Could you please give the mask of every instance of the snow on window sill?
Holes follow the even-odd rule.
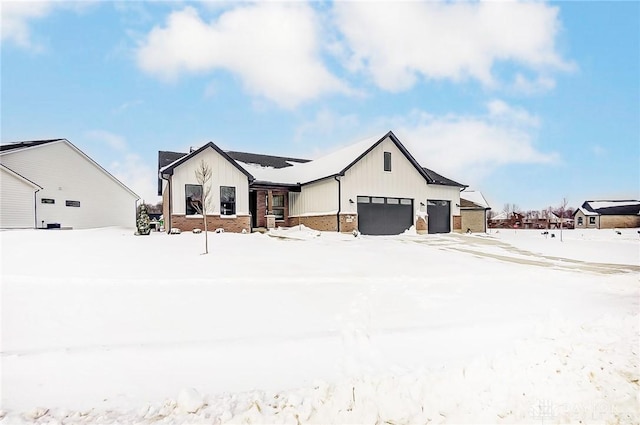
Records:
[[[236,214],[230,215],[222,215],[221,213],[220,218],[223,219],[237,218],[237,215]]]
[[[203,218],[203,215],[199,214],[196,214],[192,215],[185,215],[185,218]]]

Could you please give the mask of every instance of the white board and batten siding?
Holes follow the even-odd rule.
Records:
[[[425,179],[393,142],[388,137],[379,144],[345,172],[345,174],[341,179],[341,200],[342,206],[341,211],[345,213],[357,213],[357,196],[363,196],[390,197],[395,198],[408,198],[414,200],[414,213],[420,206],[420,202],[424,203],[427,198],[427,184]],[[384,171],[384,152],[391,152],[391,171]]]
[[[58,223],[62,227],[78,229],[114,226],[135,227],[136,207],[138,196],[66,140],[58,141],[8,152],[0,156],[0,160],[3,164],[41,186],[41,190],[36,193],[35,207],[37,227],[45,227],[50,223]]]
[[[220,215],[220,186],[226,186],[235,187],[236,195],[236,215],[249,215],[249,181],[247,176],[231,163],[212,148],[208,148],[189,159],[174,169],[172,191],[172,204],[173,214],[182,215],[186,214],[186,205],[185,184],[198,184],[195,173],[203,159],[212,168],[211,188],[211,201],[207,214]]]
[[[348,169],[344,176],[340,176],[341,208],[342,213],[357,213],[357,196],[369,196],[413,199],[414,211],[426,211],[426,200],[450,200],[452,215],[459,215],[459,206],[460,200],[458,187],[427,184],[426,180],[395,144],[388,137]],[[320,215],[337,212],[338,184],[332,176],[317,182],[302,186],[301,193],[289,192],[289,216],[306,215]],[[384,171],[384,152],[391,152],[391,172]]]
[[[428,191],[427,200],[446,200],[450,201],[451,210],[451,214],[456,216],[460,214],[460,188],[456,186],[449,186],[433,184],[428,184]]]
[[[0,204],[0,228],[5,229],[15,229],[34,228],[36,223],[35,210],[34,206],[36,201],[35,194],[40,188],[36,185],[8,170],[4,167],[0,166],[0,198],[2,201]]]
[[[335,214],[338,209],[338,183],[332,176],[321,180],[301,187],[301,193],[289,192],[289,217],[301,216],[322,215]]]

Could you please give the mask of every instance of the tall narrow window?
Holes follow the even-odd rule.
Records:
[[[220,215],[236,215],[236,204],[235,187],[221,186],[220,189]]]
[[[276,220],[284,220],[284,195],[274,195],[272,196],[273,204],[272,211],[275,216]]]
[[[185,184],[185,214],[189,215],[202,214],[202,185]]]
[[[384,171],[386,171],[390,172],[391,170],[391,153],[389,152],[384,152]]]

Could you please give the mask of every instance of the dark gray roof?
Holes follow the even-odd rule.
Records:
[[[290,162],[301,163],[311,162],[307,159],[276,156],[242,152],[230,151],[225,152],[232,158],[237,161],[250,164],[256,164],[265,167],[271,167],[279,169],[291,166]]]
[[[599,201],[586,201],[581,205],[585,210],[602,215],[636,215],[640,214],[640,201],[636,200],[601,200]],[[605,207],[595,208],[590,203],[609,203],[613,205]],[[614,205],[618,202],[621,205]]]
[[[439,174],[434,171],[424,167],[422,167],[425,172],[430,179],[433,180],[433,184],[449,186],[454,186],[462,188],[467,187],[467,186],[447,178]]]
[[[290,162],[302,163],[309,162],[310,160],[298,158],[286,157],[243,152],[229,151],[225,151],[226,154],[234,160],[250,164],[256,164],[264,167],[283,168],[291,166]],[[158,151],[158,170],[166,166],[187,155],[187,153],[167,151]],[[162,196],[162,181],[159,176],[158,181],[158,195]]]
[[[0,145],[0,152],[8,151],[23,148],[31,147],[66,139],[59,138],[57,139],[38,140],[34,141],[24,141],[18,142],[2,145]]]
[[[181,158],[188,154],[186,153],[175,152],[169,151],[158,151],[158,172],[162,168]],[[162,196],[162,179],[158,175],[158,196]]]

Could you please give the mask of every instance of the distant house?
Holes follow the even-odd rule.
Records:
[[[612,228],[631,228],[640,227],[640,201],[636,200],[601,200],[597,201],[585,201],[574,213],[574,225],[576,229],[593,228],[603,229]]]
[[[421,166],[391,131],[383,136],[367,139],[315,160],[256,154],[222,150],[211,142],[189,153],[159,151],[159,191],[163,197],[163,210],[167,230],[173,227],[188,230],[202,226],[202,218],[197,212],[204,188],[195,181],[195,170],[202,159],[213,167],[211,208],[208,215],[208,227],[236,231],[262,227],[304,225],[318,230],[350,232],[357,229],[364,234],[380,235],[401,233],[413,225],[424,223],[426,232],[433,233],[449,232],[460,228],[460,191],[464,186]],[[419,221],[428,216],[427,222]]]
[[[468,232],[486,232],[488,223],[488,211],[492,209],[480,191],[465,191],[460,192],[461,229],[461,231]]]
[[[0,177],[1,181],[0,228],[6,229],[17,228],[90,228],[112,226],[135,227],[136,202],[140,198],[136,194],[70,142],[65,139],[51,139],[49,140],[27,141],[0,146]]]
[[[496,215],[495,215],[488,219],[488,224],[490,228],[524,228],[524,224],[525,220],[523,214],[515,212],[510,213],[502,212]]]

